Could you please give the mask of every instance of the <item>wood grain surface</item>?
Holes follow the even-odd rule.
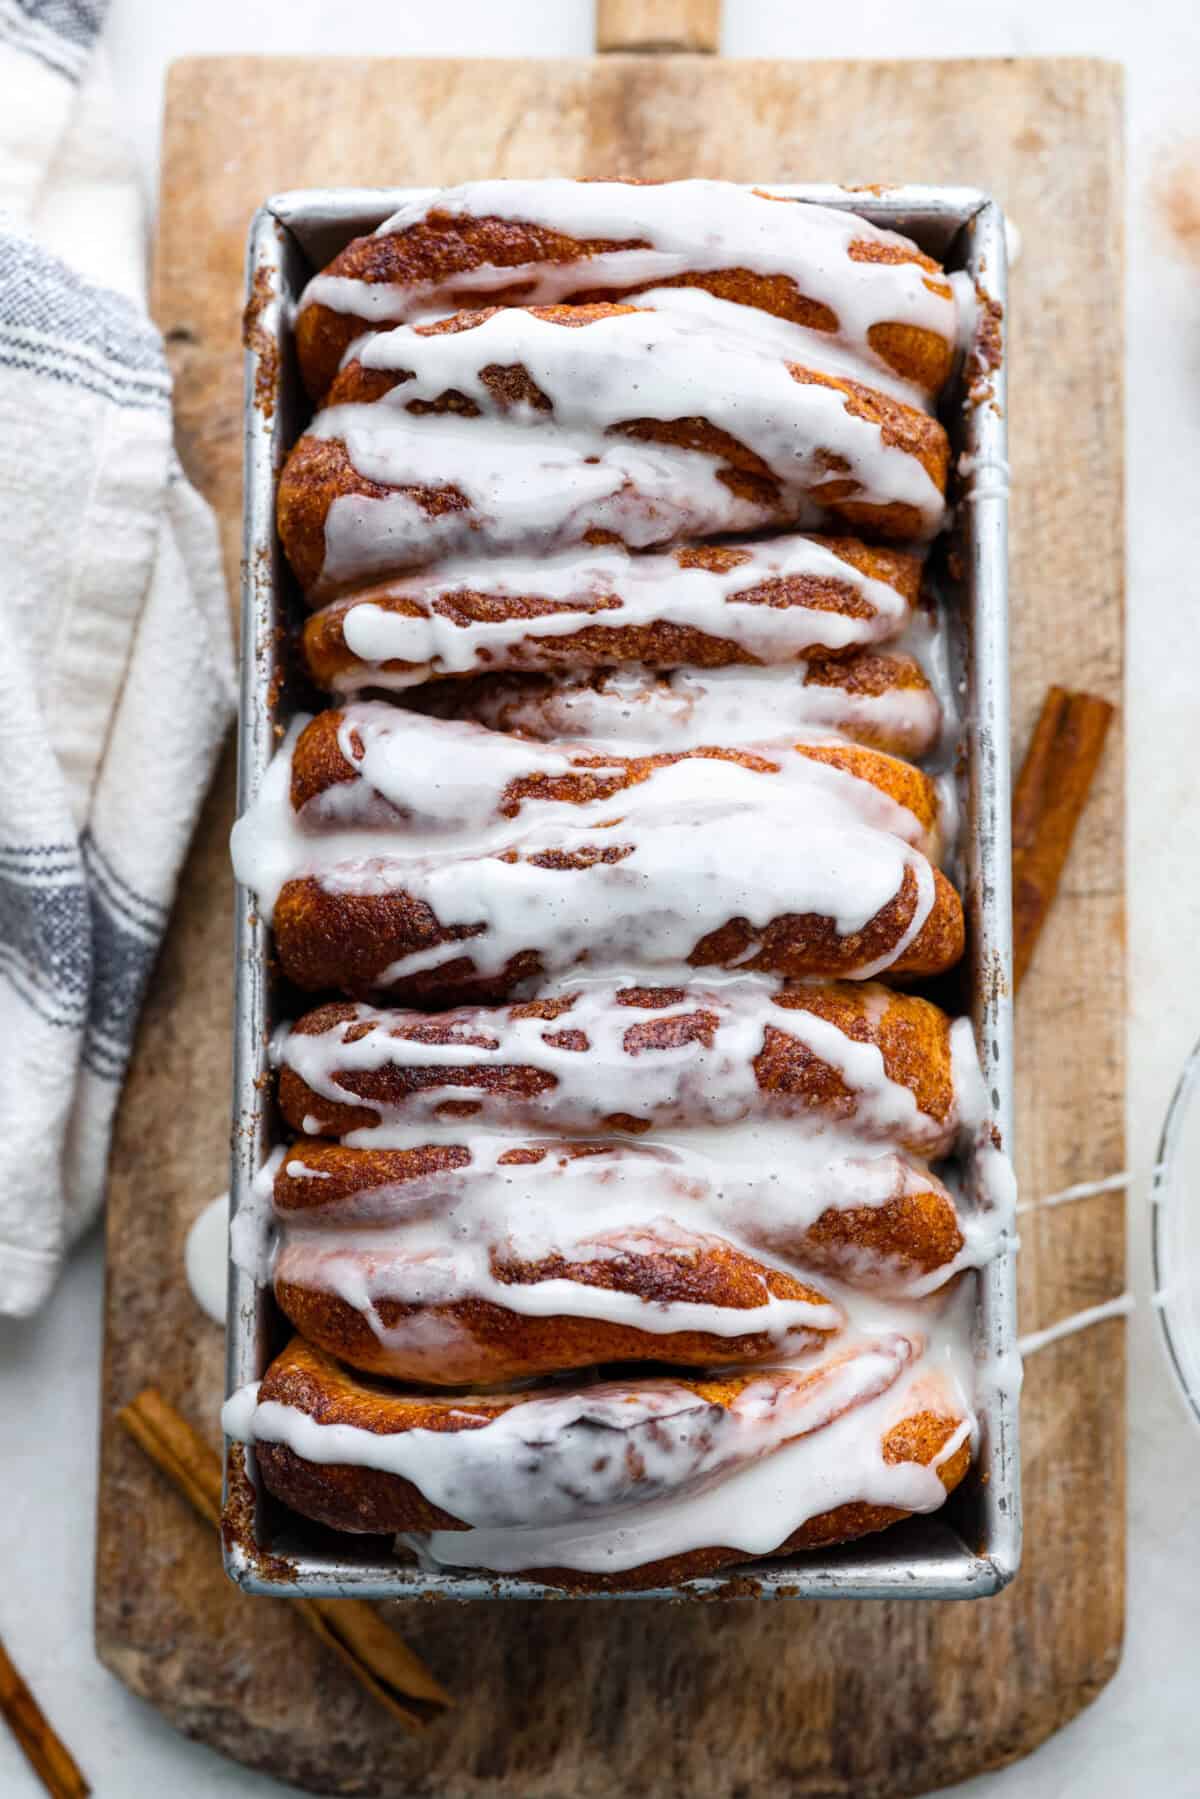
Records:
[[[716,52],[719,46],[722,0],[596,0],[596,47],[599,52],[653,50]]]
[[[232,898],[225,843],[232,815],[232,756],[224,761],[185,873],[121,1110],[109,1207],[109,1279],[96,1630],[102,1660],[185,1732],[318,1792],[445,1795],[800,1794],[817,1799],[902,1799],[1023,1755],[1096,1696],[1117,1666],[1123,1613],[1123,1325],[1117,1320],[1043,1350],[1029,1365],[1024,1409],[1025,1571],[1001,1597],[968,1605],[559,1603],[385,1608],[461,1703],[427,1738],[404,1739],[275,1600],[248,1598],[223,1581],[213,1539],[111,1423],[116,1408],[150,1380],[216,1440],[222,1345],[183,1282],[185,1228],[227,1177]],[[229,59],[179,63],[170,76],[155,301],[175,365],[181,455],[223,518],[231,588],[236,589],[240,467],[240,313],[244,234],[254,205],[277,188],[326,183],[442,183],[485,174],[717,175],[739,179],[971,182],[993,189],[1019,224],[1025,249],[1011,286],[1014,749],[1021,751],[1048,681],[1119,697],[1122,671],[1121,77],[1094,61],[811,65],[612,55],[588,63]],[[1115,731],[1058,900],[1018,1006],[1018,1164],[1026,1197],[1123,1168],[1122,750]],[[1022,1220],[1022,1328],[1040,1327],[1121,1291],[1124,1205],[1115,1193]]]

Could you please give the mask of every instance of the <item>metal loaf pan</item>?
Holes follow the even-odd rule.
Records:
[[[980,395],[968,396],[972,359],[957,377],[941,411],[951,436],[953,468],[970,472],[971,498],[960,497],[955,532],[937,557],[964,722],[958,763],[964,829],[959,860],[970,935],[958,1004],[970,1008],[997,1122],[1008,1145],[1012,1131],[1011,934],[1008,741],[1006,429],[1004,359],[992,355]],[[290,339],[295,303],[307,279],[353,238],[372,230],[420,189],[335,189],[286,192],[268,200],[254,218],[248,245],[239,811],[250,805],[290,713],[312,699],[298,685],[286,653],[287,635],[304,608],[274,530],[274,495],[279,468],[311,414]],[[649,1597],[738,1596],[971,1599],[998,1592],[1018,1570],[1021,1536],[1017,1418],[1013,1393],[985,1378],[980,1392],[981,1450],[975,1469],[943,1510],[840,1549],[742,1568]],[[335,1535],[287,1511],[259,1486],[253,1508],[227,1500],[225,1563],[230,1576],[248,1591],[281,1595],[485,1598],[562,1597],[535,1582],[486,1574],[429,1574],[393,1559],[386,1540]],[[268,1060],[270,1034],[303,1003],[272,972],[269,935],[248,891],[238,890],[232,1210],[250,1205],[252,1179],[279,1137]],[[771,183],[774,192],[851,211],[905,233],[951,269],[964,270],[981,296],[1005,306],[1004,215],[985,193],[969,188],[902,187],[864,190]],[[259,1379],[288,1334],[270,1290],[230,1261],[227,1390]],[[981,1366],[1015,1355],[1015,1272],[1011,1253],[992,1262],[979,1277],[975,1351]],[[244,1453],[253,1480],[253,1450]]]

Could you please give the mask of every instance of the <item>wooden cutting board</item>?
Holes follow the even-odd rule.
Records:
[[[148,1005],[118,1127],[108,1219],[109,1272],[96,1630],[102,1661],[183,1730],[244,1761],[321,1792],[436,1795],[803,1794],[812,1799],[901,1799],[1023,1755],[1096,1696],[1118,1664],[1123,1617],[1123,1329],[1113,1321],[1039,1352],[1028,1370],[1024,1416],[1027,1540],[1024,1573],[1003,1596],[974,1604],[409,1604],[386,1612],[461,1701],[458,1710],[421,1740],[404,1737],[276,1600],[246,1598],[222,1579],[215,1542],[112,1423],[114,1410],[150,1381],[216,1440],[222,1345],[184,1285],[182,1248],[189,1221],[226,1180],[232,917],[226,838],[232,815],[232,756],[226,756],[197,835]],[[575,174],[978,183],[995,191],[1020,226],[1024,249],[1012,283],[1013,651],[1015,746],[1021,750],[1049,680],[1119,698],[1122,672],[1121,74],[1100,62],[726,63],[705,56],[619,55],[583,62],[230,59],[177,63],[169,80],[155,295],[176,370],[180,449],[189,471],[219,509],[236,589],[240,471],[239,313],[244,235],[254,205],[275,189],[325,183],[444,183],[481,175]],[[1116,734],[1018,1012],[1020,1178],[1029,1197],[1123,1168],[1122,750]],[[1022,1220],[1021,1299],[1024,1329],[1036,1328],[1119,1293],[1123,1279],[1123,1197],[1115,1193]]]

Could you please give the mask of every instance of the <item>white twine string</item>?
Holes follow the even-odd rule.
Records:
[[[1128,1315],[1136,1304],[1133,1294],[1126,1292],[1113,1299],[1082,1311],[1045,1328],[1018,1339],[1018,1350],[1023,1358],[1065,1337],[1087,1329],[1095,1324],[1114,1317]]]
[[[1017,1204],[1016,1212],[1021,1214],[1072,1202],[1108,1192],[1125,1189],[1129,1184],[1131,1177],[1127,1170],[1096,1181],[1078,1183],[1048,1196]]]

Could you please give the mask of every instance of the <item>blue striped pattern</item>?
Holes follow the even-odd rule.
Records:
[[[100,1079],[117,1082],[124,1073],[144,992],[166,921],[165,908],[137,893],[87,831],[78,841],[0,843],[0,977],[38,1018],[55,1029],[82,1034],[82,1061]],[[26,237],[0,230],[0,377],[5,368],[70,387],[118,408],[169,409],[170,381],[159,333],[130,300],[86,281]],[[103,21],[107,0],[0,0],[0,48],[28,56],[73,84],[83,74]]]
[[[72,82],[77,82],[82,74],[99,33],[107,8],[107,0],[0,0],[0,42],[23,54],[31,56],[48,68]]]

